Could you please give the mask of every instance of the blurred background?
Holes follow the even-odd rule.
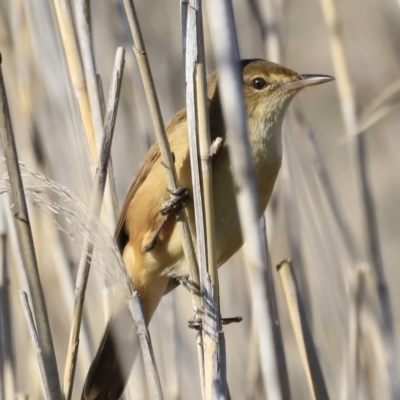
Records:
[[[400,247],[400,138],[399,134],[400,52],[400,3],[393,0],[313,1],[269,0],[234,0],[234,7],[241,58],[268,58],[301,73],[329,74],[338,78],[335,82],[306,90],[295,98],[284,124],[284,162],[267,215],[268,237],[292,399],[309,399],[311,395],[293,332],[279,274],[275,267],[283,259],[291,258],[331,399],[393,399],[393,364],[399,363],[392,339],[399,345],[400,299],[398,294]],[[66,58],[53,2],[44,0],[0,0],[0,48],[3,58],[2,66],[20,161],[71,191],[87,206],[93,184],[91,161]],[[107,99],[116,49],[122,45],[126,50],[126,61],[112,153],[116,192],[119,207],[136,171],[154,138],[153,128],[132,47],[132,40],[122,0],[97,0],[90,3],[92,41],[96,67]],[[6,216],[11,212],[4,193],[1,202],[2,295],[3,357],[0,371],[4,398],[11,399],[14,392],[35,399],[44,398],[38,367],[17,290],[24,289]],[[35,245],[54,339],[59,370],[63,377],[73,303],[73,290],[80,253],[79,240],[55,229],[53,218],[30,206]],[[253,327],[246,268],[240,253],[220,269],[221,312],[223,317],[242,316],[243,322],[225,327],[228,382],[233,399],[265,399],[260,372],[257,339]],[[186,323],[192,318],[191,297],[185,289],[179,288],[164,298],[150,326],[165,399],[201,399],[195,336]],[[185,105],[185,86],[179,1],[136,0],[135,2],[165,122]],[[104,278],[110,266],[100,264],[91,271],[85,307],[84,335],[78,360],[74,398],[79,398],[86,373],[106,323],[107,305]],[[386,288],[389,292],[393,329],[388,333],[377,288]],[[206,57],[209,73],[215,68],[206,11],[204,15]],[[113,234],[113,223],[105,211],[103,220]],[[354,382],[356,397],[349,396],[349,379]],[[140,366],[137,362],[135,385],[140,386]],[[385,273],[378,281],[376,270],[381,264]],[[332,26],[338,28],[339,37],[332,34]],[[354,337],[357,351],[351,351]],[[335,10],[338,24],[332,23]]]

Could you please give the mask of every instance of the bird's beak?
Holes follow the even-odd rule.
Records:
[[[285,84],[284,86],[286,89],[295,90],[299,90],[304,88],[310,86],[318,85],[324,83],[334,80],[335,79],[331,76],[325,75],[299,75],[299,80]]]

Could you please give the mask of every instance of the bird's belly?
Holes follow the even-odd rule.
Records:
[[[235,189],[230,166],[228,159],[228,153],[225,148],[222,154],[218,153],[213,166],[213,195],[216,257],[218,266],[220,266],[224,263],[235,253],[239,250],[243,243],[239,216],[237,206]],[[270,158],[273,162],[263,163],[255,163],[256,180],[258,189],[258,216],[260,217],[264,212],[270,198],[279,169],[280,165],[280,156],[275,160]],[[174,253],[172,243],[177,244],[178,242],[181,256],[177,259],[175,263],[164,270],[163,274],[173,277],[181,277],[189,275],[189,269],[183,257],[182,250],[180,246],[180,235],[176,226],[173,233],[176,240],[170,240],[168,253]],[[193,202],[191,201],[186,208],[191,231],[194,238],[196,237],[195,219]],[[182,179],[183,184],[191,189],[191,181],[188,176],[187,179]]]
[[[235,253],[239,250],[243,243],[240,221],[237,205],[234,184],[230,168],[218,168],[213,177],[214,207],[214,215],[216,239],[216,250],[217,262],[219,266],[225,262]],[[269,201],[281,163],[281,159],[279,154],[275,157],[269,157],[268,162],[262,163],[255,163],[255,173],[258,192],[258,216],[260,219],[264,212]]]

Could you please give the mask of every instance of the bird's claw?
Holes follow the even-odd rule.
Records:
[[[161,209],[160,213],[163,215],[168,215],[174,212],[178,211],[185,206],[186,202],[186,201],[189,197],[189,190],[185,187],[181,186],[173,190],[167,189],[167,191],[171,194],[176,197],[164,203]]]
[[[198,318],[196,319],[192,319],[188,321],[188,327],[192,329],[199,330],[203,329],[202,328],[202,320]],[[221,326],[222,325],[228,325],[232,323],[238,323],[242,321],[242,317],[238,316],[237,317],[223,318],[220,319]]]

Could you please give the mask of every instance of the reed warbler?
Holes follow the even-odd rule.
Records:
[[[189,200],[192,188],[186,111],[181,109],[167,125],[166,129],[180,184],[187,189],[177,193],[177,200],[171,203],[158,144],[154,143],[148,152],[129,189],[122,208],[115,236],[127,269],[140,296],[145,320],[148,325],[163,295],[176,286],[176,280],[189,277],[189,270],[184,257],[181,240],[173,210],[184,202],[192,234],[195,239],[195,220],[193,203]],[[287,107],[294,96],[303,88],[331,81],[333,77],[322,75],[301,75],[289,69],[267,61],[256,59],[241,61],[240,66],[243,78],[243,93],[247,118],[247,126],[258,190],[260,218],[268,203],[281,165],[282,155],[282,123]],[[208,105],[211,139],[221,141],[221,145],[212,159],[216,259],[219,266],[229,259],[243,244],[235,194],[235,190],[228,152],[229,140],[226,135],[218,87],[218,74],[214,72],[208,77]],[[119,305],[110,319],[95,358],[91,366],[83,389],[82,400],[119,399],[123,392],[131,370],[138,347],[136,327],[126,305]]]

